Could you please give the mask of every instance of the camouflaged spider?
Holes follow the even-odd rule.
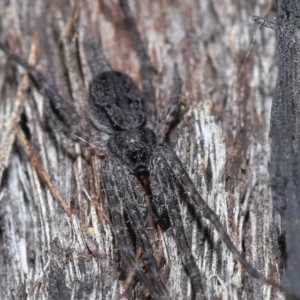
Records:
[[[116,243],[121,254],[154,299],[170,299],[169,293],[162,279],[152,246],[145,227],[145,220],[147,216],[147,206],[145,198],[145,190],[139,179],[142,175],[148,177],[148,187],[151,191],[152,199],[152,204],[159,217],[167,217],[173,231],[182,262],[190,278],[197,299],[204,298],[199,271],[186,238],[179,207],[179,197],[177,191],[178,183],[187,195],[189,206],[193,209],[198,220],[203,216],[212,222],[225,244],[250,275],[273,285],[253,268],[238,251],[223,228],[218,217],[209,207],[199,194],[179,159],[165,140],[166,135],[177,115],[182,84],[176,68],[174,78],[175,90],[167,116],[157,132],[148,128],[146,116],[150,110],[152,115],[155,111],[155,100],[149,67],[149,61],[134,19],[129,8],[127,0],[119,0],[126,18],[132,31],[136,44],[141,65],[141,72],[143,80],[143,93],[137,86],[131,78],[125,74],[112,70],[102,54],[93,43],[88,42],[84,44],[87,59],[93,74],[94,78],[90,84],[89,95],[89,118],[95,127],[91,127],[85,120],[80,117],[73,107],[63,100],[53,87],[48,84],[44,76],[17,56],[8,52],[2,44],[0,47],[8,56],[26,69],[30,74],[46,98],[45,105],[47,117],[54,127],[60,130],[69,138],[86,146],[93,148],[101,155],[105,157],[101,173],[103,188],[109,204]],[[128,242],[129,238],[124,218],[123,207],[126,212],[136,236],[143,250],[143,262],[147,271],[147,275],[135,259]],[[68,119],[72,125],[72,129],[62,124],[61,119]],[[99,132],[104,133],[110,137],[105,141]]]

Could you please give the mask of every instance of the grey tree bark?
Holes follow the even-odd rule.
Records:
[[[154,82],[160,118],[165,114],[173,84],[173,64],[177,61],[184,86],[181,121],[171,134],[171,141],[203,198],[216,213],[237,247],[252,265],[267,277],[278,283],[284,271],[285,237],[279,212],[275,209],[271,196],[269,165],[271,160],[269,137],[271,106],[277,71],[276,41],[274,32],[265,28],[260,29],[250,18],[255,14],[272,19],[275,8],[269,1],[204,0],[168,1],[132,0],[130,3],[155,71]],[[102,159],[72,143],[59,133],[52,134],[43,118],[43,98],[29,81],[26,74],[0,53],[0,82],[1,90],[0,113],[1,138],[0,151],[0,225],[0,291],[2,299],[117,299],[120,295],[129,296],[123,291],[132,278],[125,271],[127,266],[117,252],[109,217],[109,208],[101,190],[99,174]],[[83,37],[87,35],[100,45],[113,68],[127,73],[140,84],[139,64],[133,39],[116,0],[60,1],[48,0],[8,1],[0,0],[1,42],[6,41],[13,51],[30,60],[54,84],[61,95],[76,107],[78,112],[85,118],[88,83],[91,78],[85,63],[82,44]],[[182,213],[188,238],[205,284],[206,299],[284,299],[279,291],[251,278],[232,257],[209,222],[204,219],[199,225],[182,200]],[[191,284],[182,266],[171,231],[149,230],[149,235],[157,237],[157,258],[164,261],[163,276],[174,299],[191,299]],[[138,283],[130,298],[139,300],[147,294]],[[291,135],[288,129],[277,138],[290,141]],[[294,217],[291,209],[285,220]]]
[[[300,133],[299,128],[300,124],[299,87],[299,71],[300,67],[299,62],[300,49],[299,45],[300,27],[300,5],[299,1],[289,1],[277,0],[278,10],[276,25],[276,29],[278,40],[279,67],[275,93],[273,100],[271,116],[271,133],[270,131],[272,152],[271,159],[271,174],[272,196],[275,204],[281,211],[286,243],[286,265],[284,279],[284,284],[289,291],[300,297],[300,292],[299,288],[300,276],[299,260],[300,256],[300,233],[299,229],[300,221],[300,190],[299,186],[300,172]]]

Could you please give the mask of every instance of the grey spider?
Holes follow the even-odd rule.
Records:
[[[131,78],[124,73],[113,71],[102,56],[99,61],[95,60],[99,53],[94,44],[89,42],[85,42],[85,52],[94,77],[90,85],[89,94],[89,117],[96,129],[111,136],[107,141],[99,141],[99,132],[89,126],[87,122],[78,115],[74,108],[62,99],[52,86],[48,84],[44,76],[17,56],[8,52],[4,46],[0,45],[1,49],[11,58],[28,70],[33,79],[44,94],[46,99],[45,104],[46,112],[49,122],[71,139],[94,149],[101,155],[105,157],[101,173],[103,188],[109,204],[116,243],[121,254],[154,299],[170,299],[169,293],[161,277],[160,272],[149,237],[145,228],[145,220],[147,216],[147,207],[144,194],[145,190],[139,179],[142,175],[148,179],[148,186],[151,190],[153,206],[157,213],[158,217],[166,218],[172,228],[183,265],[191,279],[194,292],[197,298],[203,298],[200,274],[186,238],[180,213],[177,190],[179,184],[187,195],[188,203],[199,221],[202,216],[210,220],[229,249],[239,261],[250,275],[263,281],[272,284],[249,265],[233,244],[220,222],[218,217],[207,205],[198,192],[179,159],[166,141],[166,136],[177,115],[182,83],[175,66],[174,82],[176,87],[167,116],[157,133],[147,127],[147,116],[149,111],[154,112],[154,95],[150,72],[149,61],[135,22],[126,0],[119,0],[133,34],[141,63],[141,71],[143,79],[143,93],[137,86]],[[147,275],[135,260],[132,252],[128,244],[129,239],[123,213],[123,206],[126,212],[136,236],[143,249],[143,261],[147,271]],[[71,129],[62,124],[61,119],[68,119],[72,125]]]

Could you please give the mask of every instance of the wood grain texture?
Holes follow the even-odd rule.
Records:
[[[155,71],[154,82],[160,119],[164,116],[173,86],[173,68],[176,61],[184,84],[181,121],[172,133],[170,141],[187,169],[199,192],[216,213],[239,250],[244,253],[248,261],[267,277],[279,283],[283,270],[282,230],[280,214],[274,209],[271,197],[269,168],[270,156],[269,131],[272,96],[277,74],[276,41],[274,32],[265,28],[260,30],[251,20],[252,15],[267,15],[270,20],[273,15],[269,1],[223,0],[206,1],[135,0],[130,3]],[[43,97],[31,83],[29,92],[20,86],[26,77],[22,69],[10,62],[0,52],[0,123],[1,131],[0,158],[1,185],[0,198],[0,291],[2,299],[115,299],[123,292],[126,279],[126,266],[116,249],[109,217],[109,208],[101,190],[100,177],[101,160],[86,149],[82,149],[57,132],[53,134],[43,119]],[[71,1],[2,1],[0,2],[1,42],[7,41],[10,48],[26,59],[33,44],[37,66],[66,100],[73,104],[82,116],[86,116],[88,82],[92,79],[84,58],[82,39],[87,36],[100,44],[112,68],[128,73],[140,85],[139,65],[133,40],[117,2],[108,0],[79,2]],[[208,221],[197,224],[183,199],[181,208],[189,241],[204,281],[207,299],[283,299],[282,294],[247,275],[225,247]],[[151,233],[149,228],[149,235],[160,240],[157,246],[158,258],[164,257],[163,275],[174,299],[192,299],[191,286],[177,253],[176,245],[171,231]],[[131,299],[141,299],[145,292],[138,284]],[[255,42],[248,56],[248,51],[255,34]],[[63,201],[67,204],[68,211],[62,208]]]
[[[299,259],[300,255],[300,235],[299,231],[300,201],[300,189],[299,185],[300,171],[300,133],[299,129],[300,123],[300,118],[299,93],[300,95],[299,83],[300,79],[299,74],[300,67],[299,60],[300,50],[299,43],[300,23],[299,19],[300,13],[300,6],[299,1],[288,1],[278,0],[277,30],[279,63],[278,76],[273,100],[271,116],[271,132],[270,132],[272,152],[271,159],[271,177],[272,195],[275,205],[281,210],[286,242],[286,271],[284,277],[284,284],[289,291],[300,297],[299,285],[300,277]]]

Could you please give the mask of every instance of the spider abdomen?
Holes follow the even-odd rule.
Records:
[[[108,71],[98,74],[92,81],[89,90],[89,114],[91,119],[96,127],[106,127],[108,131],[112,132],[118,130],[128,130],[142,126],[145,123],[146,119],[144,95],[132,79],[127,75],[123,73],[115,71]]]

